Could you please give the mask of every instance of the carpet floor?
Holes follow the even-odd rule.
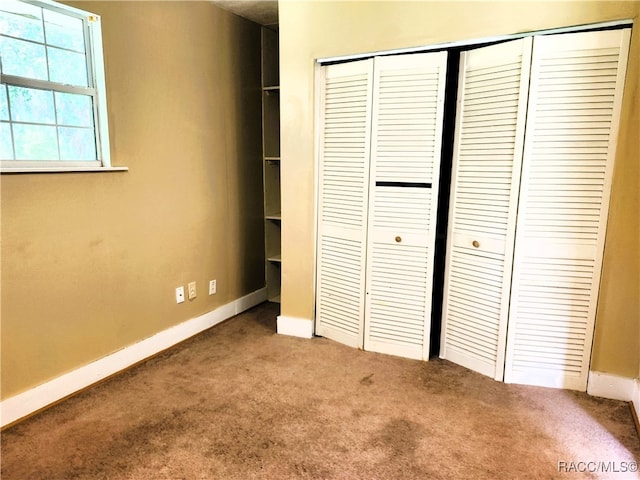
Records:
[[[278,306],[267,302],[2,432],[1,439],[1,480],[74,479],[512,479],[599,478],[634,479],[640,455],[640,443],[628,403],[591,397],[585,393],[500,383],[441,359],[421,362],[352,349],[323,338],[308,340],[274,334]]]

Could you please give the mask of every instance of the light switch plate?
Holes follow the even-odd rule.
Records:
[[[188,298],[189,300],[193,300],[197,296],[196,291],[196,283],[195,281],[193,282],[188,283]]]

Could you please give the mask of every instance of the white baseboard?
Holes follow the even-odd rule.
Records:
[[[610,399],[628,401],[633,401],[637,404],[637,392],[634,400],[634,389],[638,388],[636,379],[598,372],[590,371],[588,379],[587,392],[589,395],[601,397]]]
[[[312,338],[314,333],[313,328],[313,321],[308,319],[299,318],[282,316],[277,316],[277,333],[280,334],[305,338]]]
[[[4,427],[43,408],[69,396],[185,340],[266,300],[268,295],[265,287],[202,315],[160,332],[148,338],[31,389],[0,402],[0,426]]]
[[[637,419],[640,419],[640,378],[639,378],[635,380],[634,385],[634,389],[632,401],[633,402],[633,406],[635,410]]]

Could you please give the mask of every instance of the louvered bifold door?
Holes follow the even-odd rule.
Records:
[[[365,349],[412,358],[428,360],[435,233],[447,56],[445,52],[376,58],[375,62],[372,137],[369,230],[367,276],[367,296],[365,320]]]
[[[501,381],[503,376],[514,237],[525,123],[532,38],[527,38],[461,53],[449,222],[443,310],[443,323],[440,356]]]
[[[505,376],[505,381],[581,390],[586,388],[600,277],[608,204],[630,32],[625,29],[538,37],[534,40],[531,81],[525,143],[520,201],[516,237]]]
[[[316,333],[354,347],[363,348],[363,332],[367,222],[370,152],[371,110],[373,59],[356,62],[322,67],[322,76],[320,98],[320,117],[319,186],[316,305]]]

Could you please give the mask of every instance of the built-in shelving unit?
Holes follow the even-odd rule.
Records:
[[[281,264],[281,208],[280,185],[280,98],[279,75],[279,40],[278,27],[275,25],[262,27],[262,109],[263,131],[263,169],[264,191],[265,236],[266,278],[267,293],[269,301],[280,302]]]

